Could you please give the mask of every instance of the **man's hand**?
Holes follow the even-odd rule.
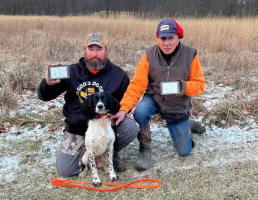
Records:
[[[113,121],[115,121],[115,125],[117,126],[124,118],[126,116],[126,112],[124,110],[120,110],[117,114],[112,116],[110,119]]]
[[[184,81],[180,79],[178,80],[176,81],[178,81],[180,86],[180,90],[179,95],[182,95],[180,96],[185,95],[186,87],[186,81]]]
[[[48,69],[47,68],[45,76],[46,82],[48,85],[54,85],[59,83],[62,81],[60,79],[50,80],[49,79]],[[48,66],[59,66],[62,64],[58,63],[56,64],[51,64]]]

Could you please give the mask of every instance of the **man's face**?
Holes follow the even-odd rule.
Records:
[[[167,55],[172,53],[178,45],[179,41],[179,38],[177,34],[175,34],[171,37],[163,37],[159,38],[160,44],[159,46],[163,53],[167,54]]]
[[[85,57],[86,65],[92,69],[100,69],[104,68],[107,60],[106,49],[106,48],[101,47],[97,45],[93,44],[85,48]]]

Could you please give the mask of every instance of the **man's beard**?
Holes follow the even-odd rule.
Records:
[[[105,56],[102,61],[100,58],[96,57],[94,57],[90,59],[89,59],[86,54],[84,58],[86,65],[86,67],[92,70],[100,70],[105,68],[107,61],[107,57]],[[95,61],[96,60],[98,61]]]

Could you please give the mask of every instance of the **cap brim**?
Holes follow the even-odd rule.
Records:
[[[164,37],[171,37],[176,33],[172,32],[174,33],[168,32],[165,32],[157,34],[159,35],[159,38]]]
[[[104,48],[104,44],[97,42],[93,42],[89,43],[85,46],[87,47],[91,45],[97,45],[103,48]]]

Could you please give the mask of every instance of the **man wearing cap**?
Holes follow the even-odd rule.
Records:
[[[183,36],[183,28],[172,18],[161,20],[158,25],[156,35],[158,44],[151,47],[146,50],[138,64],[134,77],[120,102],[121,106],[120,110],[114,118],[117,118],[117,125],[121,121],[132,108],[137,104],[134,113],[134,117],[140,126],[140,132],[137,137],[140,143],[138,160],[136,162],[136,170],[143,171],[151,167],[151,141],[150,126],[149,122],[153,114],[160,113],[162,118],[167,121],[167,126],[175,148],[179,156],[185,156],[189,155],[194,144],[189,135],[189,112],[191,108],[191,97],[199,95],[204,91],[205,83],[204,75],[202,71],[196,50],[183,44],[180,40]],[[143,94],[143,97],[139,103],[138,102]],[[199,124],[193,123],[194,126]]]
[[[58,175],[65,177],[76,175],[80,173],[84,167],[81,161],[81,157],[84,152],[84,138],[87,127],[88,119],[81,112],[80,105],[88,96],[96,92],[109,92],[119,101],[120,101],[130,82],[129,78],[121,68],[113,64],[107,57],[107,43],[105,39],[101,34],[95,33],[90,33],[87,37],[84,43],[85,51],[85,56],[81,58],[78,63],[69,66],[70,74],[69,79],[64,79],[50,80],[47,71],[44,79],[41,82],[38,89],[38,96],[40,100],[47,101],[54,99],[62,93],[66,92],[64,96],[65,102],[63,109],[63,113],[65,117],[65,125],[62,142],[57,157],[56,167]],[[115,169],[120,172],[126,170],[123,161],[118,156],[119,151],[135,139],[139,131],[138,125],[134,120],[127,117],[120,124],[115,127],[116,141],[115,139],[113,160]]]

